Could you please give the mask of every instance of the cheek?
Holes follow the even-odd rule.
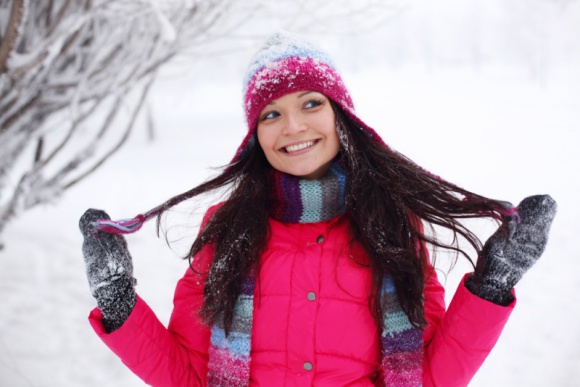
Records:
[[[333,137],[331,138],[329,138],[329,142],[330,146],[329,149],[332,157],[334,157],[339,153],[340,147],[340,142],[337,133],[335,132]]]
[[[276,137],[272,135],[272,133],[267,130],[262,130],[261,131],[259,127],[256,132],[257,136],[257,140],[259,145],[262,149],[268,161],[271,163],[274,156],[276,152],[275,149]]]
[[[317,120],[316,124],[320,131],[324,133],[327,137],[332,137],[333,134],[336,135],[336,121],[334,113],[330,106],[325,109],[324,114],[317,115]]]
[[[272,143],[272,139],[269,135],[267,130],[264,130],[259,127],[256,131],[256,134],[259,145],[261,146],[264,151],[271,147]]]
[[[339,151],[340,147],[340,141],[337,133],[336,132],[334,133],[333,144],[335,149],[334,150],[334,151],[336,155]]]
[[[339,137],[336,128],[336,124],[334,114],[330,114],[329,116],[325,117],[324,121],[320,122],[320,126],[321,130],[327,139],[329,146],[338,153],[340,145]]]

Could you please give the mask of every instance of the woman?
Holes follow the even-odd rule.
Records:
[[[83,247],[90,287],[99,307],[91,313],[90,322],[101,339],[145,382],[154,386],[328,385],[333,386],[466,386],[496,342],[514,306],[513,287],[543,252],[557,205],[549,196],[529,196],[516,209],[507,203],[481,197],[438,178],[388,147],[375,132],[357,117],[347,90],[327,55],[293,35],[284,33],[271,36],[250,65],[244,91],[248,133],[229,166],[217,177],[136,218],[113,223],[103,211],[88,210],[79,223],[85,239]],[[209,209],[189,253],[190,267],[177,285],[171,319],[166,329],[135,291],[131,257],[121,233],[136,231],[142,223],[186,199],[225,186],[232,186],[228,200]],[[475,272],[465,276],[446,312],[443,291],[429,258],[427,244],[462,252],[456,243],[448,245],[423,232],[423,223],[445,227],[480,251]],[[501,228],[484,244],[457,220],[490,216],[502,220]]]

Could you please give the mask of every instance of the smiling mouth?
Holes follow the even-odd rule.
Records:
[[[304,149],[309,148],[316,144],[318,140],[310,140],[312,141],[307,141],[299,144],[291,145],[287,146],[282,149],[284,149],[286,153],[293,153]]]

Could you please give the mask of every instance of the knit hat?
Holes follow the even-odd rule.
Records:
[[[255,143],[254,137],[260,112],[272,101],[287,94],[299,91],[314,91],[322,93],[333,101],[363,130],[371,137],[384,144],[379,135],[371,128],[356,116],[354,106],[350,95],[334,64],[328,55],[317,47],[294,34],[287,32],[278,32],[270,37],[255,55],[250,64],[244,82],[244,109],[248,128],[248,132],[237,151],[232,162],[238,161],[242,154]]]

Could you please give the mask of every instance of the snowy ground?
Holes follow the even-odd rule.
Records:
[[[572,66],[552,69],[548,83],[543,88],[530,80],[524,71],[506,68],[482,68],[477,73],[471,69],[442,69],[426,73],[423,69],[391,71],[370,68],[361,73],[344,73],[361,117],[378,131],[389,144],[433,172],[478,193],[515,202],[530,194],[549,193],[560,203],[548,248],[539,263],[525,276],[518,287],[519,303],[499,342],[471,386],[580,386],[580,253],[574,242],[577,238],[580,150],[580,72]],[[151,104],[157,126],[156,141],[148,142],[144,129],[137,132],[125,149],[90,179],[67,193],[56,205],[30,210],[10,226],[5,236],[6,248],[0,255],[0,387],[40,387],[95,386],[120,387],[143,386],[93,334],[85,317],[95,304],[86,285],[77,220],[87,207],[105,208],[114,218],[133,216],[197,184],[213,173],[209,168],[228,163],[244,134],[239,80],[208,80],[203,74],[194,79],[182,78],[164,80],[154,91]],[[200,217],[188,217],[192,205],[181,207],[169,223],[191,227],[173,227],[171,235],[185,237],[173,252],[155,235],[153,223],[128,238],[139,282],[138,290],[165,323],[170,315],[173,287],[186,268],[178,253],[194,233]],[[446,280],[449,297],[467,266],[459,263]],[[483,237],[490,232],[489,224],[477,224]]]

